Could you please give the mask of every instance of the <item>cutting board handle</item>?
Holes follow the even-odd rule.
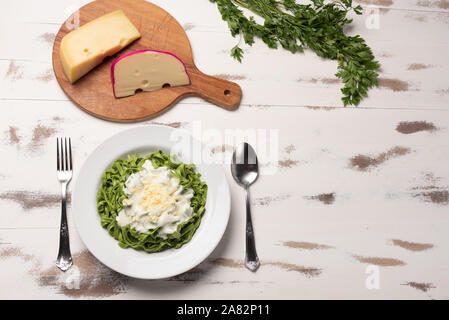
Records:
[[[215,77],[207,75],[197,69],[189,74],[191,82],[190,88],[191,90],[190,94],[198,96],[210,102],[229,110],[233,110],[237,108],[241,100],[242,95],[242,91],[239,85],[235,83]]]

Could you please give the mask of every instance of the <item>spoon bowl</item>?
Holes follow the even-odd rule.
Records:
[[[248,187],[256,181],[258,177],[258,163],[257,156],[253,148],[247,143],[243,143],[234,151],[232,160],[231,171],[234,178],[236,182],[240,185],[244,187]]]

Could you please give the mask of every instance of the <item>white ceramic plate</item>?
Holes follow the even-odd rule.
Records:
[[[101,182],[102,173],[109,168],[114,160],[136,152],[143,156],[159,149],[165,152],[169,153],[172,146],[180,142],[174,141],[172,134],[178,135],[181,130],[163,126],[148,125],[133,128],[115,135],[103,142],[87,159],[79,174],[73,195],[73,213],[77,230],[82,240],[91,253],[105,265],[118,272],[135,278],[146,279],[155,279],[171,277],[187,271],[199,264],[212,252],[222,238],[227,225],[230,212],[230,196],[229,187],[221,165],[213,164],[196,164],[196,170],[202,174],[202,180],[206,182],[208,186],[206,209],[199,227],[190,242],[184,245],[179,249],[169,249],[159,253],[148,253],[130,248],[126,249],[119,248],[117,241],[100,225],[100,218],[96,208],[96,195]],[[202,146],[199,142],[188,136],[191,150]],[[180,161],[188,162],[181,156]]]

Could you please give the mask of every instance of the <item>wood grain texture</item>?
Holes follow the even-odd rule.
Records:
[[[359,108],[342,108],[338,83],[332,82],[337,63],[321,59],[309,51],[295,55],[279,50],[271,50],[259,41],[245,51],[246,57],[241,65],[228,56],[237,39],[232,38],[215,5],[207,0],[151,0],[171,13],[187,31],[198,68],[211,75],[238,82],[245,92],[241,106],[233,112],[213,107],[196,97],[187,97],[156,119],[144,121],[140,125],[155,123],[192,131],[199,124],[206,130],[229,130],[274,129],[279,131],[278,166],[276,174],[261,176],[252,188],[253,218],[262,266],[255,275],[242,267],[245,220],[244,194],[230,176],[228,163],[224,164],[232,195],[232,210],[228,228],[220,244],[205,262],[187,273],[166,280],[140,281],[119,276],[91,257],[78,235],[69,210],[69,221],[74,267],[68,274],[54,269],[59,227],[59,185],[55,177],[55,136],[62,135],[72,136],[75,168],[72,184],[76,183],[77,173],[89,155],[104,139],[135,125],[102,121],[84,112],[68,99],[52,74],[52,40],[69,14],[89,1],[17,0],[0,3],[0,24],[6,21],[14,26],[15,33],[0,33],[3,45],[0,55],[0,151],[5,156],[1,160],[0,183],[0,298],[65,299],[249,299],[347,299],[449,299],[449,168],[446,163],[449,156],[449,88],[447,83],[449,46],[446,35],[449,23],[449,9],[442,8],[439,0],[413,1],[405,0],[381,1],[357,1],[365,7],[369,5],[381,6],[379,30],[366,29],[366,15],[356,16],[349,32],[364,37],[382,62],[384,86],[372,89]],[[224,141],[211,147],[216,156],[227,162],[235,144]],[[365,284],[372,266],[379,268],[380,289],[368,290]],[[70,281],[78,271],[80,282],[77,290]]]
[[[211,108],[206,102],[198,105],[181,103],[179,108],[173,108],[155,120],[149,120],[137,125],[156,123],[182,128],[192,132],[200,122],[203,129],[220,131],[258,128],[279,129],[279,161],[297,161],[297,165],[289,167],[280,166],[275,174],[262,176],[252,188],[253,216],[262,268],[254,275],[242,267],[245,222],[244,192],[233,181],[226,162],[234,144],[214,149],[217,156],[222,158],[232,193],[232,210],[228,228],[222,241],[207,261],[191,272],[163,281],[128,281],[124,286],[95,260],[92,268],[83,265],[87,254],[72,220],[73,211],[69,211],[72,250],[76,256],[75,265],[81,273],[80,290],[68,289],[64,280],[72,274],[56,273],[53,267],[57,243],[60,207],[57,201],[59,186],[54,176],[54,138],[58,135],[70,135],[76,142],[73,147],[76,168],[70,189],[76,182],[79,170],[96,146],[113,134],[136,125],[105,122],[91,117],[68,101],[0,101],[0,108],[8,111],[8,117],[0,118],[1,151],[11,156],[3,158],[0,173],[0,205],[3,213],[0,217],[0,242],[4,242],[5,257],[0,259],[0,267],[9,272],[0,278],[1,287],[20,286],[27,290],[17,291],[0,291],[0,297],[95,298],[110,297],[135,299],[178,298],[243,299],[249,296],[255,298],[356,298],[363,299],[376,298],[441,299],[449,297],[449,277],[446,271],[449,264],[449,225],[448,204],[430,201],[423,193],[449,190],[449,171],[445,161],[449,156],[449,118],[446,111],[412,110],[390,110],[318,109],[290,107],[257,108],[244,106],[232,113],[220,108]],[[350,159],[360,154],[375,158],[396,146],[412,149],[408,154],[390,158],[364,172],[350,166]],[[395,129],[400,122],[424,121],[441,129],[433,132],[423,131],[405,135]],[[380,290],[368,290],[365,286],[367,266],[379,264],[381,285]],[[311,250],[296,248],[290,243],[326,245],[333,248]],[[404,248],[404,244],[430,244],[435,247],[427,250],[415,251]],[[425,293],[404,283],[430,283],[434,286]],[[329,204],[311,197],[334,193],[335,200]],[[15,247],[22,252],[14,257],[11,252]],[[405,265],[384,266],[401,260]],[[35,131],[49,133],[35,138]],[[102,291],[95,283],[104,284]],[[30,168],[30,162],[40,170]],[[10,127],[16,128],[11,136]],[[48,200],[43,206],[41,198]],[[402,246],[392,244],[393,239]]]
[[[81,108],[91,114],[106,120],[125,122],[138,121],[156,116],[183,97],[190,95],[198,96],[208,101],[227,109],[232,110],[237,107],[241,99],[242,92],[240,87],[235,83],[204,74],[194,64],[189,40],[183,28],[169,13],[157,6],[142,0],[98,0],[84,6],[79,9],[80,26],[103,15],[119,9],[123,10],[128,17],[141,33],[141,37],[125,49],[111,57],[107,57],[102,63],[72,85],[66,78],[61,64],[59,51],[62,38],[71,31],[70,27],[73,22],[68,20],[63,24],[55,38],[53,49],[53,68],[57,80],[66,94]],[[179,57],[185,64],[192,83],[186,86],[166,88],[151,92],[142,92],[126,98],[116,99],[113,95],[110,70],[111,65],[115,58],[128,52],[145,49],[158,50],[172,53]]]

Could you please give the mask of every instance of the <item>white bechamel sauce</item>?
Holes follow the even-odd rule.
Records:
[[[154,168],[150,160],[146,160],[142,170],[129,176],[126,182],[123,190],[128,197],[123,200],[124,207],[119,213],[116,219],[120,227],[130,225],[138,231],[144,233],[152,229],[159,227],[158,234],[163,238],[176,231],[178,225],[188,220],[193,215],[193,210],[190,206],[190,201],[193,196],[193,190],[183,188],[179,183],[179,179],[173,175],[169,168],[165,167]]]

